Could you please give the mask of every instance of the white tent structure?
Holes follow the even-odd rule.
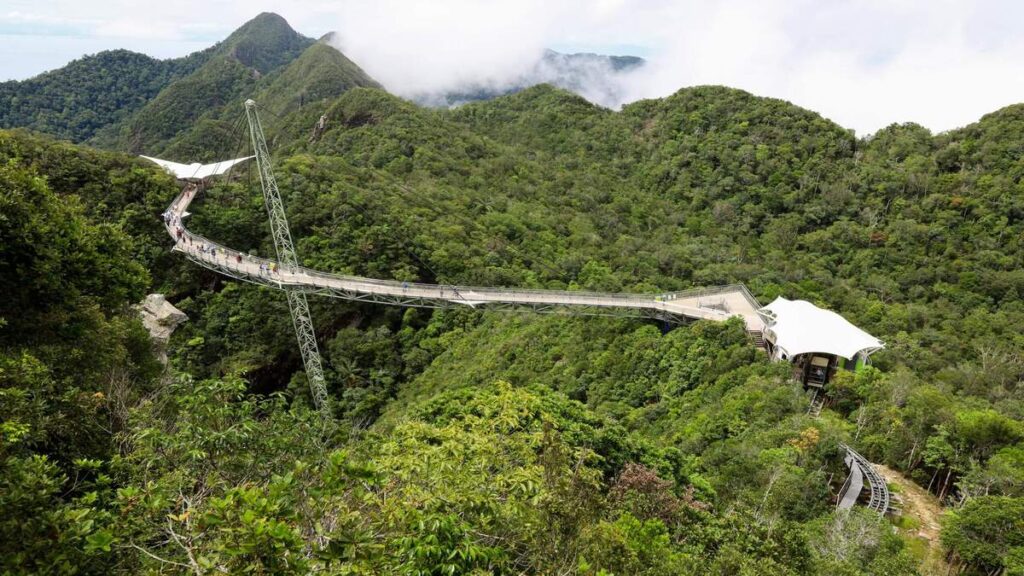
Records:
[[[851,360],[862,354],[864,358],[884,347],[884,343],[852,324],[837,313],[820,308],[809,302],[779,297],[758,311],[766,323],[765,338],[774,345],[773,358],[783,360],[790,360],[801,354],[815,353],[831,355]]]
[[[193,163],[188,165],[146,156],[140,156],[159,165],[180,180],[185,180],[200,181],[210,177],[226,173],[229,169],[238,164],[255,157],[251,156],[208,164]]]

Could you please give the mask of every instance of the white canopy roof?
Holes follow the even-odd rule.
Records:
[[[243,162],[255,156],[251,156],[209,164],[192,163],[188,165],[151,157],[143,156],[142,157],[159,165],[179,179],[184,180],[201,180],[213,176],[223,174],[236,164]]]
[[[872,352],[884,347],[884,343],[849,322],[837,313],[819,308],[809,302],[801,300],[789,300],[782,297],[778,298],[760,310],[775,338],[775,345],[781,349],[790,357],[806,353],[817,352],[852,359],[861,351]]]

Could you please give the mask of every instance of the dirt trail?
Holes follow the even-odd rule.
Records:
[[[902,501],[901,506],[903,516],[917,522],[917,528],[899,530],[902,534],[920,539],[926,546],[926,553],[922,559],[921,572],[927,575],[943,575],[947,573],[948,566],[944,558],[944,553],[939,539],[941,527],[940,519],[944,511],[937,498],[926,490],[896,471],[883,465],[875,464],[876,469],[888,483],[897,487],[899,497]]]

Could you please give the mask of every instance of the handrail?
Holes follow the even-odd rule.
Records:
[[[870,489],[868,508],[876,511],[883,515],[888,511],[890,502],[890,494],[886,482],[876,470],[871,462],[861,455],[845,444],[838,445],[847,451],[848,454],[857,462],[868,481]]]
[[[172,237],[178,240],[177,249],[190,253],[192,258],[215,266],[230,269],[244,276],[252,276],[254,267],[263,276],[261,266],[278,268],[276,272],[265,276],[280,288],[288,286],[309,286],[329,290],[349,290],[393,296],[406,295],[421,299],[440,300],[471,305],[497,303],[529,305],[594,306],[608,308],[628,308],[652,310],[692,318],[724,319],[737,315],[737,311],[723,311],[701,304],[700,299],[718,295],[737,293],[751,306],[744,319],[756,318],[756,311],[760,306],[744,285],[738,284],[713,287],[699,287],[678,291],[655,293],[607,293],[588,291],[434,284],[377,279],[337,273],[324,272],[303,266],[281,269],[275,260],[251,255],[231,248],[188,230],[181,219],[195,195],[197,188],[189,185],[174,200],[167,211],[174,217],[165,225]],[[198,250],[197,246],[216,249],[217,256],[213,257]],[[245,264],[240,266],[229,260],[240,255],[245,259]],[[673,301],[698,299],[695,306]],[[183,232],[181,239],[177,238],[175,227],[180,227]]]

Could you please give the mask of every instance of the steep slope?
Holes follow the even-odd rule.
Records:
[[[94,143],[104,147],[125,150],[135,153],[160,151],[175,136],[187,130],[201,118],[213,115],[225,104],[253,91],[262,77],[294,59],[314,41],[295,32],[282,17],[271,13],[263,13],[241,27],[214,48],[208,62],[191,74],[171,84],[148,103],[123,122],[107,128],[94,139]]]
[[[230,57],[217,57],[191,75],[172,84],[133,116],[126,127],[121,129],[116,147],[134,153],[153,153],[161,149],[163,144],[189,128],[203,116],[248,92],[255,86],[258,75],[255,70]]]
[[[114,50],[83,57],[60,68],[23,81],[0,82],[0,128],[23,127],[78,142],[87,140],[104,127],[122,120],[141,107],[174,80],[190,73],[200,66],[211,54],[210,49],[184,58],[161,60],[125,50]]]
[[[245,85],[247,89],[218,107],[209,109],[198,122],[182,131],[164,144],[161,153],[170,157],[188,159],[212,159],[238,152],[239,147],[247,145],[244,130],[237,124],[243,112],[243,101],[248,98],[254,98],[263,112],[262,121],[269,137],[276,138],[279,132],[294,121],[288,118],[290,112],[299,112],[303,132],[313,125],[330,104],[332,99],[353,88],[362,87],[379,88],[379,84],[337,50],[323,42],[317,42],[304,51],[298,58],[268,75]],[[296,133],[297,138],[304,136]]]
[[[261,106],[282,115],[306,104],[334,98],[351,88],[359,87],[382,88],[379,84],[365,73],[362,69],[343,54],[322,40],[312,45],[290,64],[265,87],[260,90],[257,99]]]
[[[216,54],[231,58],[261,74],[265,74],[291,62],[315,41],[295,32],[284,18],[274,13],[264,12],[247,22],[216,47]]]
[[[901,512],[896,522],[898,533],[908,541],[909,547],[920,562],[921,573],[927,575],[947,574],[951,568],[945,558],[946,553],[940,541],[941,519],[943,512],[942,506],[935,496],[899,472],[883,465],[876,465],[878,471],[889,485],[894,487],[898,499]]]

